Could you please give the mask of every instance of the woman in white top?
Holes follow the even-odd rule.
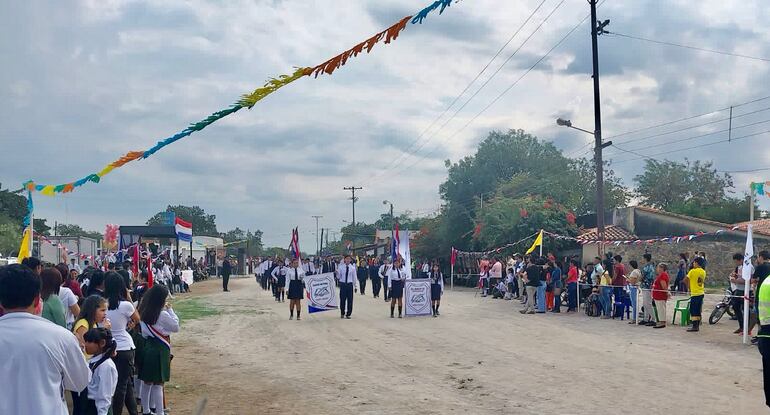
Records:
[[[141,320],[141,335],[144,343],[141,347],[138,372],[138,376],[144,383],[142,388],[141,397],[143,414],[158,413],[163,412],[163,383],[170,381],[170,371],[171,351],[170,334],[179,332],[179,320],[167,300],[169,293],[168,289],[162,285],[153,285],[144,295],[139,307],[139,312]]]
[[[441,273],[439,264],[435,263],[432,268],[428,276],[431,282],[431,293],[432,311],[433,317],[439,317],[439,309],[441,296],[444,291],[444,283],[443,274]]]
[[[121,275],[114,271],[107,273],[105,283],[105,295],[108,299],[107,316],[112,325],[112,337],[117,344],[117,353],[113,358],[118,374],[118,382],[112,402],[112,409],[113,415],[121,415],[124,405],[130,414],[136,414],[136,403],[134,387],[131,377],[134,372],[135,358],[135,344],[129,332],[139,321],[139,315],[129,298],[124,280]]]
[[[59,288],[58,296],[62,303],[65,309],[65,320],[67,329],[71,331],[75,321],[75,316],[78,316],[80,312],[80,308],[78,304],[78,298],[71,289],[63,286]]]
[[[279,259],[278,264],[273,270],[271,274],[273,280],[274,292],[275,297],[276,301],[283,302],[285,296],[286,276],[287,268],[283,264],[283,260]]]
[[[390,317],[394,319],[394,310],[397,301],[398,304],[398,318],[402,318],[404,280],[410,278],[408,273],[403,264],[403,260],[400,256],[397,257],[388,273],[388,284],[390,288],[391,308],[391,313]]]
[[[290,267],[286,271],[285,277],[288,281],[289,284],[288,297],[290,301],[290,320],[293,319],[294,314],[294,310],[296,307],[297,320],[300,320],[301,300],[304,294],[304,282],[305,270],[299,266],[299,260],[295,258],[292,259]]]

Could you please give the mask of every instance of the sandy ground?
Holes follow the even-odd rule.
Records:
[[[194,294],[223,312],[215,316],[183,323],[181,333],[172,338],[175,357],[166,396],[174,414],[189,414],[203,396],[208,399],[207,414],[367,414],[393,413],[410,414],[611,414],[616,413],[639,414],[755,414],[770,413],[763,403],[761,360],[755,347],[740,345],[740,336],[730,334],[737,324],[725,317],[717,326],[705,326],[700,333],[687,333],[677,325],[659,330],[572,314],[520,315],[518,301],[482,299],[469,290],[446,291],[439,318],[390,319],[385,301],[356,295],[352,320],[341,320],[336,310],[309,315],[304,311],[302,321],[288,321],[288,303],[277,303],[250,278],[231,280],[231,293],[220,292],[219,279],[194,285]]]

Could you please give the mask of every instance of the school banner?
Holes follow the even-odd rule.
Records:
[[[308,306],[308,313],[312,313],[336,309],[338,309],[338,301],[335,286],[334,272],[314,275],[305,275],[304,279],[305,285],[306,295]]]
[[[416,316],[431,315],[431,287],[429,279],[406,279],[404,289],[405,313],[406,316]]]
[[[406,274],[411,278],[412,277],[412,268],[410,250],[409,230],[399,230],[397,241],[398,239],[397,253],[403,258],[405,267]]]

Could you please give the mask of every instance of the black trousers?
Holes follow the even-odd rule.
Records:
[[[736,317],[738,321],[739,327],[741,330],[743,327],[743,311],[744,299],[742,298],[744,294],[744,290],[737,290],[733,292],[733,295],[741,297],[735,297],[731,298],[731,304],[734,311]]]
[[[223,274],[222,276],[223,290],[226,291],[228,290],[228,286],[230,275],[228,274]]]
[[[762,358],[764,388],[764,390],[766,405],[770,407],[770,338],[766,337],[758,337],[758,348]]]
[[[340,294],[340,309],[341,315],[346,316],[351,316],[353,307],[354,287],[354,283],[345,283],[339,282]]]
[[[113,359],[117,369],[118,377],[116,389],[112,401],[112,409],[113,415],[121,415],[123,410],[124,405],[130,415],[137,415],[137,408],[133,386],[133,381],[132,376],[134,372],[135,350],[128,350],[126,351],[118,351]]]
[[[390,295],[388,283],[388,279],[387,277],[383,277],[382,280],[382,284],[384,295],[384,300],[386,301],[390,299]]]
[[[366,277],[362,278],[359,278],[360,289],[360,293],[361,295],[365,295],[366,281]]]
[[[381,280],[379,276],[375,277],[371,277],[372,284],[372,289],[374,298],[380,297],[379,296],[379,295],[381,288]]]

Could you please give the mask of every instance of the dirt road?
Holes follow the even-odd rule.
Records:
[[[182,332],[173,338],[172,382],[167,386],[167,398],[175,414],[190,414],[200,398],[208,398],[207,414],[571,414],[684,414],[769,413],[763,402],[761,362],[756,348],[740,345],[740,337],[730,334],[736,324],[726,318],[716,326],[707,326],[699,333],[686,333],[678,325],[659,330],[572,314],[520,315],[518,302],[477,298],[468,290],[446,292],[439,317],[391,319],[385,301],[356,295],[352,320],[341,320],[335,310],[307,316],[305,308],[302,321],[288,321],[288,303],[277,303],[250,278],[230,280],[230,293],[219,292],[219,280],[195,284],[192,296],[221,311],[219,315],[183,322]]]

